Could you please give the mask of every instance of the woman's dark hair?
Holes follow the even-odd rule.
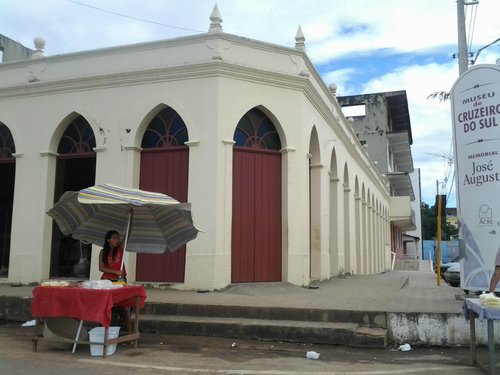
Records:
[[[118,235],[118,232],[114,230],[111,230],[106,233],[103,248],[102,257],[102,261],[107,267],[108,265],[108,260],[109,252],[111,251],[111,247],[108,241],[114,234]],[[118,249],[118,248],[114,248],[113,251],[112,256],[114,259],[117,253]]]

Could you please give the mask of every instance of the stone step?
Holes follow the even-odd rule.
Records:
[[[388,344],[388,334],[387,329],[382,328],[364,327],[358,327],[355,332],[353,337],[353,341],[350,346],[354,347],[363,348],[386,348]]]
[[[285,320],[294,321],[319,322],[354,323],[363,326],[368,326],[374,328],[387,328],[386,312],[368,311],[334,310],[332,309],[314,309],[287,307],[238,306],[224,305],[212,305],[173,303],[146,302],[143,312],[147,315],[191,316],[202,317],[227,318],[238,318],[268,320]]]
[[[196,316],[164,315],[141,315],[140,330],[144,332],[153,333],[224,337],[297,342],[340,345],[371,348],[385,348],[387,344],[387,330],[379,328],[365,328],[353,323],[343,323],[321,322],[286,320],[278,320]]]
[[[15,296],[0,296],[0,320],[23,321],[32,320],[31,312],[31,308],[32,298],[28,298]]]

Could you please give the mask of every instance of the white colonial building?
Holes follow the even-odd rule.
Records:
[[[87,277],[98,278],[98,246],[89,247],[64,236],[46,213],[65,190],[77,190],[101,182],[164,192],[181,201],[191,201],[195,223],[203,232],[183,250],[163,255],[128,254],[127,261],[129,281],[172,283],[179,288],[213,290],[238,282],[283,281],[301,285],[343,273],[369,274],[386,270],[391,265],[390,196],[387,179],[379,173],[342,113],[335,97],[334,84],[329,90],[304,51],[304,38],[299,28],[294,49],[223,33],[219,13],[215,7],[208,33],[168,40],[44,57],[42,40],[37,39],[37,49],[29,59],[0,63],[0,265],[4,282],[28,283],[50,278]],[[90,271],[85,266],[90,259]]]

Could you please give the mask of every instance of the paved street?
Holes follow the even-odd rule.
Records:
[[[126,345],[120,345],[115,354],[105,359],[90,356],[89,346],[79,346],[75,354],[51,348],[48,343],[40,342],[38,353],[32,353],[31,337],[32,328],[22,328],[16,323],[2,323],[0,327],[0,374],[77,374],[123,374],[124,372],[144,375],[155,374],[253,374],[271,375],[326,374],[337,375],[342,374],[361,375],[404,374],[481,374],[481,370],[470,367],[468,348],[414,348],[409,352],[402,352],[391,349],[357,349],[334,346],[297,344],[221,338],[194,337],[150,334],[142,335],[138,350]],[[320,360],[309,360],[305,358],[306,352],[311,350],[321,353]],[[480,356],[484,358],[485,349],[481,349]]]

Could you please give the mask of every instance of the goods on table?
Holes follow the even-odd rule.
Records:
[[[53,280],[49,281],[45,281],[41,283],[41,286],[60,287],[66,287],[70,285],[69,282],[66,281],[62,281]]]
[[[500,308],[500,298],[495,296],[493,293],[484,293],[479,296],[481,306],[488,308]]]
[[[119,284],[115,284],[110,280],[102,279],[104,280],[91,280],[85,281],[81,283],[81,286],[85,288],[98,289],[110,289],[123,287],[123,285]]]

